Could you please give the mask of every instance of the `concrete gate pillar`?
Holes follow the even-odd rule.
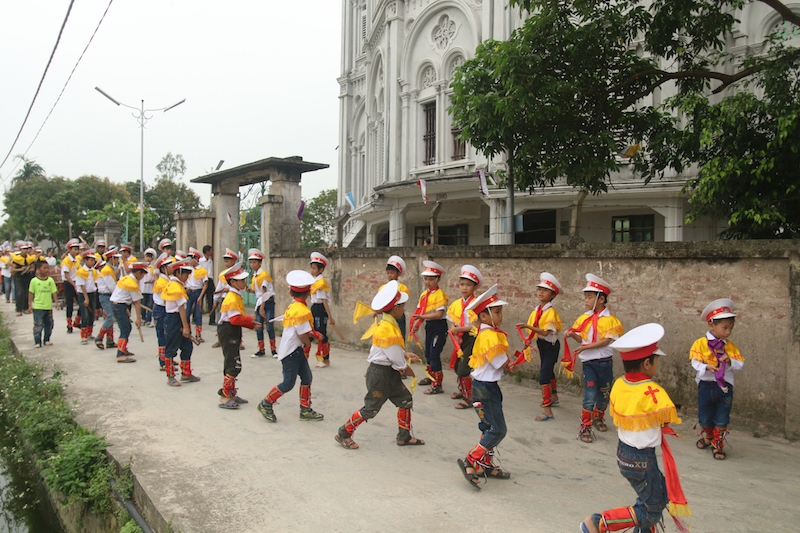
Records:
[[[234,181],[224,180],[212,185],[212,196],[211,209],[215,216],[216,222],[213,233],[214,262],[215,270],[221,272],[223,268],[222,258],[226,247],[238,252],[239,195],[238,191],[239,185]]]

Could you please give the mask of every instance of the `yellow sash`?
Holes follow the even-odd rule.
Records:
[[[265,271],[261,270],[257,275],[252,278],[251,287],[254,291],[259,288],[263,285],[265,281],[271,283],[274,281],[269,274]]]
[[[106,276],[111,276],[116,282],[116,278],[117,279],[115,270],[110,265],[106,265],[101,269],[100,274],[101,277]]]
[[[89,274],[89,269],[84,265],[76,271],[76,276],[81,278],[85,280],[88,280]]]
[[[436,309],[443,307],[447,307],[449,302],[448,298],[441,289],[442,288],[437,288],[437,290],[427,295],[426,309],[421,314],[426,314]],[[420,301],[425,294],[425,293],[420,297]]]
[[[198,267],[194,269],[193,276],[194,274],[194,279],[198,279],[197,280],[206,278],[208,275],[208,273],[206,269],[202,267]]]
[[[598,317],[598,323],[596,335],[596,340],[601,340],[610,337],[616,337],[620,336],[624,333],[624,329],[620,321],[613,315]],[[582,325],[591,315],[585,312],[576,320],[572,327],[576,330],[583,340],[589,340],[589,332],[590,328],[586,327],[583,331],[577,331]]]
[[[176,281],[170,280],[166,287],[162,290],[161,294],[161,298],[166,301],[177,301],[182,298],[188,300],[188,295],[184,286],[180,282]]]
[[[154,294],[161,294],[168,284],[170,282],[166,278],[159,276],[159,278],[155,281],[153,289]]]
[[[139,282],[131,276],[128,275],[123,277],[118,281],[117,286],[121,289],[130,292],[139,292],[140,290]]]
[[[463,298],[459,298],[450,305],[447,311],[447,316],[456,326],[460,326],[461,322],[461,318],[463,311]],[[477,319],[477,315],[472,311],[468,311],[468,323],[471,324]]]
[[[405,348],[405,343],[402,334],[396,321],[390,314],[384,313],[380,322],[375,329],[372,336],[372,344],[377,347],[384,348],[395,345]]]
[[[238,294],[232,291],[229,291],[223,300],[221,307],[221,312],[224,313],[232,311],[236,311],[240,315],[245,316],[245,309],[241,295]]]
[[[315,294],[317,292],[321,290],[326,292],[330,292],[330,286],[324,278],[321,278],[313,283],[311,287],[311,294]]]

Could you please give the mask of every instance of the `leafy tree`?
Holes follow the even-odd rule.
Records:
[[[336,227],[335,223],[337,202],[337,191],[333,189],[323,191],[317,196],[308,202],[304,210],[301,221],[301,246],[305,248],[313,248],[332,245],[336,236]]]
[[[173,156],[169,151],[161,160],[156,167],[159,173],[157,180],[165,179],[169,180],[173,180],[182,178],[186,171],[186,165],[183,157],[180,153]]]
[[[742,61],[726,52],[724,39],[735,27],[734,11],[744,5],[744,0],[577,0],[570,2],[555,0],[511,0],[513,4],[533,13],[508,41],[486,41],[478,47],[474,58],[458,69],[453,84],[453,125],[462,129],[462,137],[491,157],[506,152],[511,177],[521,189],[550,185],[562,177],[568,184],[595,194],[605,191],[618,164],[617,153],[634,140],[646,148],[632,159],[647,182],[671,169],[681,172],[691,163],[702,160],[699,141],[679,128],[673,110],[693,110],[692,101],[707,101],[708,93],[718,93],[735,84],[763,78],[769,72],[780,72],[798,63],[800,50],[773,45],[765,54]],[[669,84],[675,84],[679,96],[660,109],[634,104]],[[788,21],[798,26],[800,18],[777,0],[759,0]],[[776,123],[792,122],[796,108],[780,109],[772,105]],[[694,114],[687,114],[688,130],[711,131],[693,126]],[[702,204],[702,197],[692,197],[695,206]],[[751,134],[742,129],[740,141]]]
[[[34,160],[26,158],[24,155],[18,155],[14,158],[22,161],[23,165],[13,177],[13,182],[22,182],[37,177],[45,177],[46,175],[44,169],[38,164]]]

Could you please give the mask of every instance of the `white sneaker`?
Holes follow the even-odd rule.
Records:
[[[315,368],[323,368],[327,366],[323,361],[319,361],[314,367]]]
[[[276,353],[275,355],[274,353],[272,357],[275,359],[278,359],[278,354]]]
[[[34,348],[39,349],[37,348],[41,348],[41,344],[36,344],[35,343]]]

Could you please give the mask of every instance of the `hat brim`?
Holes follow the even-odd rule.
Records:
[[[248,276],[249,275],[247,272],[243,272],[243,273],[235,275],[228,279],[233,280],[245,280]]]
[[[423,272],[422,271],[421,276],[437,277],[441,277],[441,275],[436,273],[430,272]]]
[[[712,321],[717,320],[728,318],[734,318],[737,316],[735,313],[729,312],[722,312],[708,319],[708,321]]]
[[[406,293],[401,291],[400,293],[400,297],[398,301],[395,305],[397,305],[405,303],[409,300],[409,295]]]
[[[497,307],[501,306],[508,305],[508,302],[498,299],[486,307],[488,308]]]

